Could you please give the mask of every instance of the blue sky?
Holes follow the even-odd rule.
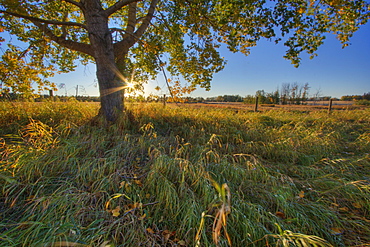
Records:
[[[343,49],[334,35],[328,34],[324,44],[318,50],[318,56],[311,60],[304,54],[300,67],[296,68],[283,58],[286,48],[281,44],[276,45],[272,42],[262,41],[252,49],[249,57],[239,53],[232,53],[225,49],[221,49],[221,54],[228,62],[224,70],[215,75],[211,85],[211,90],[207,92],[203,89],[198,89],[189,95],[193,97],[209,97],[221,95],[239,95],[244,96],[249,94],[254,95],[257,90],[274,91],[283,83],[296,83],[300,84],[309,83],[311,95],[320,90],[323,96],[339,97],[345,95],[360,95],[370,91],[370,22],[359,29],[351,39],[351,45]],[[56,83],[66,83],[68,95],[74,95],[76,85],[84,86],[85,92],[80,90],[81,94],[90,95],[98,95],[98,88],[94,86],[96,84],[95,69],[95,65],[81,66],[73,73],[58,75],[50,80]],[[148,83],[146,87],[146,94],[168,94],[164,81],[163,74],[159,74],[157,79]],[[60,95],[65,95],[65,90],[61,89],[55,94]],[[153,90],[157,86],[161,87],[162,91]]]

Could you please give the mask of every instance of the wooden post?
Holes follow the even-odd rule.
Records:
[[[78,92],[78,88],[79,86],[77,84],[76,89],[76,99],[77,101]]]
[[[331,98],[329,102],[328,110],[328,114],[330,114],[332,109],[332,105],[333,99]]]
[[[256,96],[255,104],[254,111],[255,112],[259,111],[258,110],[258,96]]]
[[[166,94],[164,94],[163,99],[163,107],[166,107]]]
[[[53,90],[49,90],[49,94],[50,100],[55,101],[54,95],[53,94]]]

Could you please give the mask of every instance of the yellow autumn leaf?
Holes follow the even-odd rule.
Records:
[[[131,188],[130,186],[131,184],[129,182],[123,181],[120,183],[120,187],[118,188],[123,188],[128,192],[130,192]]]
[[[279,211],[278,210],[275,214],[276,216],[282,219],[286,219],[286,217],[284,213]]]
[[[186,246],[186,242],[183,240],[181,240],[176,243],[181,246]]]
[[[339,210],[347,212],[348,211],[349,211],[348,207],[342,207],[340,208],[339,209]]]
[[[116,208],[111,211],[113,216],[116,217],[118,217],[120,214],[120,206],[117,206]]]
[[[304,191],[299,191],[301,192],[297,195],[301,198],[304,198],[305,194]]]
[[[108,212],[110,210],[108,210],[111,200],[108,200],[105,204],[105,208]]]
[[[345,231],[341,228],[337,227],[334,227],[330,229],[332,233],[332,234],[337,235],[343,234],[344,232]]]
[[[155,233],[153,229],[151,228],[147,228],[146,231],[151,234],[154,234]]]
[[[145,213],[137,219],[139,220],[140,221],[146,218],[146,214]]]
[[[356,202],[351,204],[354,206],[354,207],[360,209],[358,208],[362,208],[362,205]]]
[[[166,241],[168,241],[172,235],[173,236],[174,236],[176,232],[174,231],[164,230],[162,233],[162,234]]]
[[[139,185],[137,186],[142,186],[143,185],[141,181],[139,180],[134,180],[135,184]]]
[[[125,213],[135,210],[137,208],[142,208],[142,205],[144,204],[136,202],[133,204],[127,204],[125,207],[126,211],[125,209]]]

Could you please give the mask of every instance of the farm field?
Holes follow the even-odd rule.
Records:
[[[318,110],[328,110],[329,101],[325,101],[313,102],[305,102],[305,104],[299,105],[292,105],[260,104],[258,106],[259,111],[271,110],[275,109],[282,110],[313,111]],[[227,108],[236,110],[249,111],[254,111],[255,105],[253,104],[245,104],[241,102],[207,102],[203,103],[185,103],[185,105],[192,106],[197,108],[202,107]],[[365,109],[368,107],[366,106],[355,105],[353,101],[333,101],[332,106],[332,110],[346,110]]]
[[[99,104],[77,102],[13,103],[1,102],[0,110],[0,246],[96,246],[100,247],[117,246],[336,246],[370,246],[370,108],[345,106],[328,114],[326,108],[284,109],[279,106],[262,108],[260,113],[250,109],[238,110],[237,106],[211,107],[200,104],[168,104],[165,109],[161,103],[127,104],[129,111],[116,125],[104,126],[101,120],[94,117],[98,113]]]

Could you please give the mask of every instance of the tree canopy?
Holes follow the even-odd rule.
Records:
[[[6,31],[29,45],[25,48],[20,47],[11,42],[2,55],[0,78],[2,85],[17,90],[31,89],[31,84],[35,82],[42,86],[51,84],[46,80],[56,72],[68,72],[74,70],[77,60],[85,64],[89,62],[96,63],[100,93],[102,100],[102,112],[109,120],[114,120],[114,109],[122,111],[122,91],[128,81],[137,83],[137,88],[150,78],[154,77],[165,68],[171,75],[183,78],[193,87],[198,86],[209,89],[213,74],[222,70],[226,63],[217,50],[224,44],[233,52],[241,52],[248,55],[251,47],[255,47],[262,38],[278,43],[282,42],[288,48],[283,58],[290,59],[294,66],[299,66],[301,53],[306,52],[313,57],[328,33],[333,33],[344,46],[349,45],[349,39],[358,28],[369,20],[370,4],[363,0],[212,0],[174,0],[170,1],[146,0],[0,0],[0,31]]]

